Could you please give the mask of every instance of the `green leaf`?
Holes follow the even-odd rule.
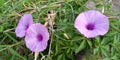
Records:
[[[111,59],[116,60],[118,60],[118,58],[115,54],[112,58],[111,56]]]
[[[97,37],[95,37],[94,44],[96,48],[100,43],[101,41],[99,36]]]
[[[109,58],[105,58],[102,60],[112,60]]]
[[[102,53],[107,57],[109,56],[109,46],[102,46],[101,49]]]
[[[119,28],[115,27],[117,26],[112,25],[112,29],[113,28],[118,31],[119,31]]]
[[[119,32],[113,31],[112,31],[108,33],[104,36],[110,36],[108,37],[113,36]]]
[[[116,51],[115,47],[112,47],[111,50],[111,54],[113,57],[116,53]]]
[[[102,4],[96,4],[96,7],[99,8],[103,6]]]
[[[56,52],[55,53],[56,56],[59,52],[60,50],[59,46],[60,47],[58,42],[56,42],[55,49]]]
[[[61,60],[63,55],[61,54],[62,55],[58,55],[57,60]]]
[[[4,5],[5,0],[0,0],[0,7]]]
[[[8,33],[5,33],[6,35],[7,36],[12,40],[15,42],[17,42],[17,40]]]
[[[13,48],[8,47],[8,50],[14,55],[18,56],[18,57],[23,59],[24,60],[28,60],[22,56],[12,49]]]
[[[104,45],[109,44],[110,40],[107,38],[105,38],[101,40],[101,45]]]
[[[86,47],[86,40],[83,40],[80,45],[75,51],[75,53],[77,53]]]
[[[3,26],[0,26],[0,32],[3,32],[4,29]]]
[[[98,47],[94,49],[93,52],[94,55],[98,54],[100,52],[99,47]]]
[[[92,48],[92,41],[91,40],[87,40],[88,45],[89,43],[90,48]]]
[[[66,53],[67,52],[68,54],[71,50],[72,49],[67,49]]]
[[[98,36],[96,37],[95,38],[98,43],[100,43],[100,37]]]

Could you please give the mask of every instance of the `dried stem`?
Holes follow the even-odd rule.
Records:
[[[34,60],[37,60],[37,58],[39,54],[39,52],[35,52],[35,53],[34,57],[35,56]]]

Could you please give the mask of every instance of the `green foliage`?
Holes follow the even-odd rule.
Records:
[[[4,29],[3,26],[0,26],[0,32],[3,32]]]
[[[47,1],[45,0],[5,0],[0,0],[0,60],[33,60],[34,58],[34,56],[31,51],[27,48],[26,47],[24,41],[23,43],[24,38],[20,38],[16,37],[14,30],[20,18],[20,16],[26,13],[31,13],[33,17],[35,22],[39,22],[43,23],[45,22],[45,18],[47,18],[47,13],[52,10],[56,11],[55,24],[56,28],[54,30],[52,27],[48,27],[51,37],[49,41],[49,42],[48,46],[46,50],[40,53],[38,58],[39,60],[43,57],[44,60],[75,60],[75,57],[77,53],[82,53],[80,52],[85,51],[84,54],[84,59],[89,59],[89,58],[93,60],[119,60],[120,58],[120,19],[117,18],[120,14],[118,12],[110,10],[111,4],[109,3],[105,3],[105,1],[98,0],[94,0],[94,1],[96,5],[96,10],[97,10],[101,11],[103,6],[104,6],[105,9],[104,14],[108,16],[108,17],[115,16],[116,18],[109,18],[110,26],[109,32],[105,35],[103,36],[99,36],[95,38],[90,39],[86,38],[75,29],[73,25],[74,25],[74,21],[77,15],[80,13],[88,10],[89,9],[85,7],[87,0],[64,0],[66,1],[50,0]],[[61,6],[57,6],[57,4],[61,4]],[[70,38],[68,38],[63,34],[65,34]]]
[[[86,40],[83,40],[78,48],[77,47],[75,53],[77,53],[82,50],[86,47]]]

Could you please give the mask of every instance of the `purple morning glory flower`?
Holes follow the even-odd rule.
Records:
[[[31,24],[33,23],[33,19],[31,14],[26,14],[22,16],[15,30],[16,35],[19,37],[24,37],[26,32],[26,31]]]
[[[47,43],[49,39],[49,33],[47,28],[43,25],[39,23],[34,24],[30,25],[31,26],[27,29],[25,39],[26,44],[27,48],[28,48],[33,52],[39,52],[44,51],[47,47]]]
[[[93,10],[89,10],[91,11],[84,12],[78,15],[75,21],[75,24],[74,25],[77,30],[86,37],[88,38],[92,38],[97,36],[106,34],[108,32],[109,26],[109,22],[107,17],[98,11]]]

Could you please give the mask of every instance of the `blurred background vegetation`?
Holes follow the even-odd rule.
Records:
[[[44,60],[119,60],[120,58],[120,17],[119,8],[120,5],[116,5],[118,0],[92,0],[94,1],[90,0],[0,0],[0,60],[33,60],[34,58],[34,56],[32,52],[27,48],[26,47],[24,42],[24,38],[20,38],[16,37],[15,32],[16,31],[14,31],[18,22],[22,15],[28,13],[32,14],[34,21],[35,22],[39,22],[43,24],[45,23],[45,19],[47,18],[47,13],[48,15],[49,11],[54,11],[56,12],[55,19],[55,24],[52,29],[52,27],[48,27],[51,37],[49,41],[48,46],[46,50],[40,53],[38,59],[40,60],[41,58]],[[74,21],[77,15],[82,12],[90,10],[93,9],[103,12],[104,15],[108,16],[110,24],[110,28],[108,33],[107,34],[103,36],[99,36],[95,38],[89,39],[86,38],[75,29],[73,25],[74,25]],[[118,9],[115,8],[119,7]]]

